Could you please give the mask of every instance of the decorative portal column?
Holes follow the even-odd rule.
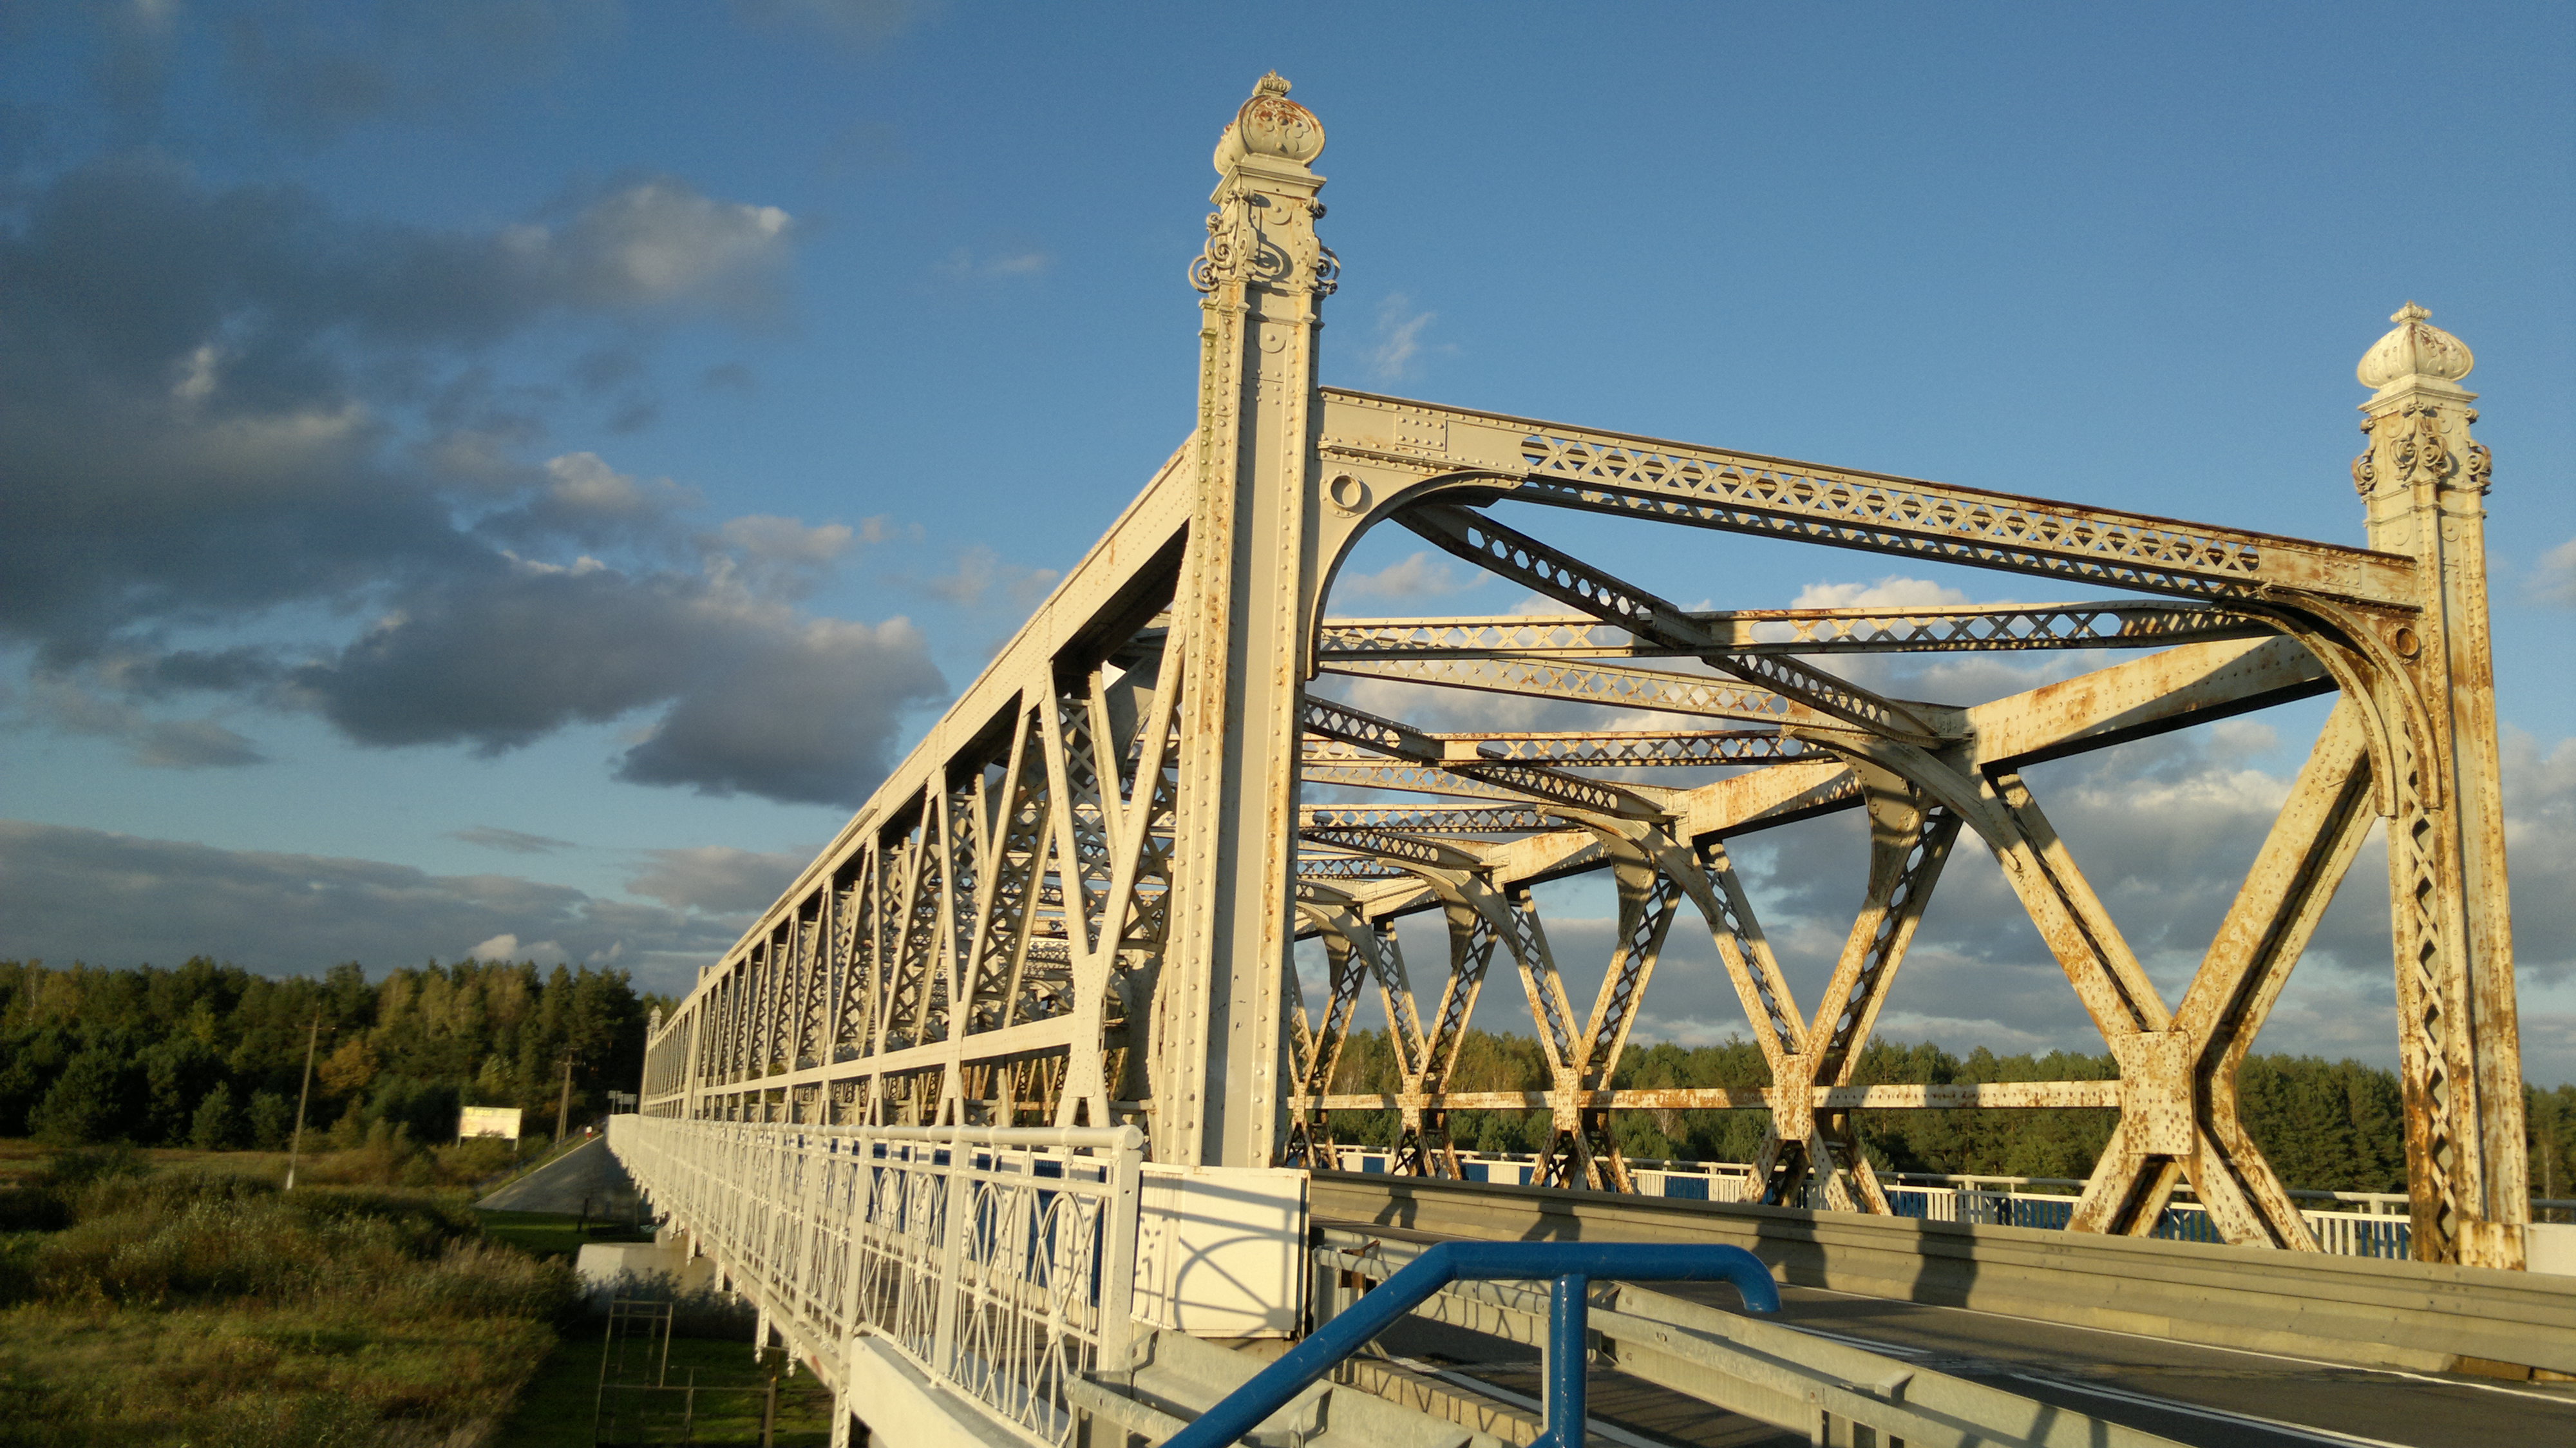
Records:
[[[2523,1111],[2483,540],[2483,498],[2490,484],[2489,451],[2471,437],[2475,395],[2458,384],[2474,366],[2471,351],[2410,302],[2390,319],[2399,325],[2365,353],[2356,375],[2376,392],[2362,407],[2370,446],[2353,463],[2374,549],[2414,556],[2421,566],[2420,612],[2385,633],[2380,703],[2397,750],[2388,833],[2397,998],[2408,1138],[2414,1253],[2420,1259],[2502,1268],[2523,1268],[2528,1210]]]
[[[1196,459],[1198,486],[1174,620],[1183,668],[1173,922],[1153,1009],[1151,1154],[1157,1162],[1265,1166],[1275,1159],[1285,1128],[1287,1016],[1282,985],[1290,965],[1305,585],[1311,567],[1318,401],[1315,367],[1321,299],[1333,290],[1338,263],[1315,233],[1322,179],[1308,168],[1325,144],[1324,129],[1277,74],[1266,75],[1219,140],[1208,240],[1190,278],[1204,294]]]

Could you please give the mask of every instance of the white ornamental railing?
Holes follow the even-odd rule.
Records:
[[[1024,1436],[1049,1445],[1065,1443],[1073,1427],[1063,1385],[1104,1362],[1123,1363],[1130,1334],[1142,1138],[1137,1129],[845,1128],[691,1121],[623,1114],[610,1120],[609,1148],[672,1224],[688,1231],[798,1348],[835,1366],[852,1337],[867,1333]]]

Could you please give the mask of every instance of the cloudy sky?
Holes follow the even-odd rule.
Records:
[[[2576,697],[2561,636],[2576,620],[2576,13],[2561,5],[2416,7],[1848,7],[1811,19],[1757,6],[1631,7],[1570,29],[1553,6],[1094,9],[784,0],[684,7],[573,0],[35,2],[0,7],[0,956],[126,964],[210,953],[273,972],[490,954],[617,964],[668,988],[721,948],[849,812],[1189,429],[1198,317],[1189,287],[1216,132],[1265,68],[1285,72],[1329,128],[1326,237],[1346,261],[1325,344],[1328,382],[2273,531],[2358,542],[2352,364],[2409,297],[2472,345],[2496,470],[2491,549],[2528,1044],[2536,1077],[2576,1077]],[[2320,718],[2311,706],[2037,771],[2033,781],[2161,978],[2185,979]],[[1887,1027],[1961,1046],[2087,1045],[2082,1019],[1980,850],[1953,864]],[[1670,596],[1722,606],[2055,596],[2037,583],[1745,540],[1633,536],[1603,522],[1556,531]],[[2263,1044],[2387,1060],[2387,966],[2376,854],[2363,862]],[[1795,969],[1829,958],[1858,885],[1858,837],[1847,820],[1785,832],[1747,857]],[[1501,612],[1516,595],[1392,536],[1367,542],[1338,603],[1352,612]],[[1699,1040],[1739,1028],[1705,951],[1680,943],[1649,1030]],[[1929,698],[2024,688],[2060,661],[1887,676]],[[1567,954],[1607,925],[1576,890],[1558,902]]]

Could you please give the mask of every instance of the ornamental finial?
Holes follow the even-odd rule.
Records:
[[[2418,376],[2454,384],[2474,367],[2473,354],[2458,338],[2428,323],[2429,311],[2410,300],[2389,318],[2398,325],[2369,349],[2359,363],[2355,374],[2362,384],[2378,390],[2405,378]]]
[[[1261,77],[1252,96],[1240,107],[1236,117],[1221,136],[1214,159],[1216,169],[1223,175],[1247,155],[1272,157],[1301,165],[1312,162],[1325,146],[1325,133],[1319,120],[1306,107],[1287,98],[1292,84],[1274,70]]]
[[[1210,199],[1219,209],[1207,219],[1208,243],[1190,270],[1192,285],[1208,293],[1230,282],[1252,283],[1273,292],[1303,291],[1326,296],[1335,289],[1339,263],[1315,234],[1314,221],[1325,213],[1315,195],[1325,180],[1307,167],[1325,145],[1324,128],[1311,111],[1288,98],[1290,83],[1274,71],[1264,74],[1221,135],[1212,160],[1222,179]]]

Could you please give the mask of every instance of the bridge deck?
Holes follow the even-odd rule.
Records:
[[[1781,1287],[1786,1323],[2047,1403],[2208,1448],[2299,1448],[2319,1444],[2401,1445],[2405,1448],[2489,1448],[2496,1443],[2576,1443],[2576,1383],[2498,1384],[2463,1375],[2395,1372],[2042,1322],[1984,1311],[1889,1300],[1808,1287]],[[1591,1392],[1594,1415],[1649,1441],[1737,1448],[1805,1440],[1643,1383],[1604,1372]],[[1533,1348],[1435,1323],[1415,1322],[1381,1340],[1390,1354],[1454,1371],[1534,1400],[1537,1395],[1537,1353]],[[1318,1217],[1316,1227],[1419,1244],[1449,1239],[1441,1234]],[[1669,1284],[1657,1290],[1731,1312],[1741,1306],[1724,1287]]]

